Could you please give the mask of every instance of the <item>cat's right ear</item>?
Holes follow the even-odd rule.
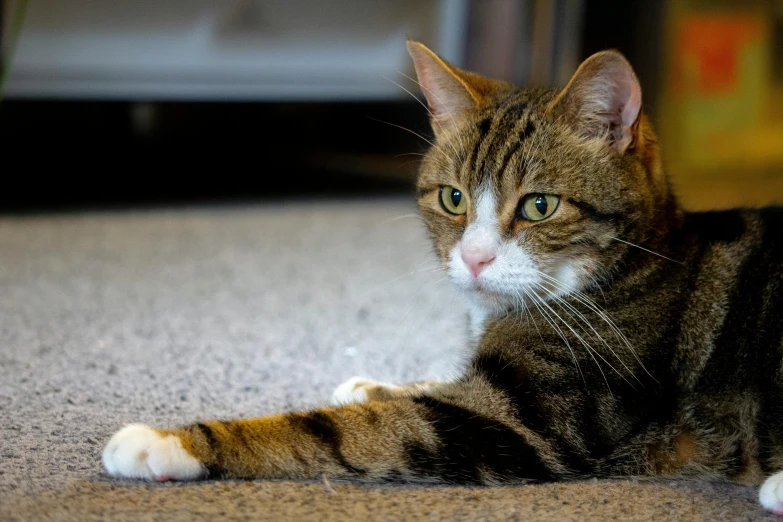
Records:
[[[479,106],[492,88],[492,81],[473,73],[461,70],[442,59],[420,42],[408,39],[407,44],[408,51],[413,60],[418,82],[425,97],[433,120],[433,129],[436,133],[440,130],[456,123],[467,112]]]
[[[596,53],[583,62],[567,85],[552,103],[552,109],[568,117],[567,121],[571,122],[583,137],[603,139],[621,154],[636,145],[642,109],[641,87],[631,65],[619,52],[610,50]]]

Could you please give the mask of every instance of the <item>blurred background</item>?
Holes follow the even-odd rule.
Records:
[[[666,163],[685,205],[694,209],[783,202],[783,0],[756,1],[694,0],[645,2],[593,0],[189,0],[1,0],[4,98],[0,104],[1,210],[9,211],[266,199],[289,195],[369,195],[409,193],[417,168],[416,156],[400,154],[423,151],[427,143],[396,125],[429,136],[426,112],[406,89],[418,96],[404,42],[406,35],[420,40],[457,65],[523,85],[563,85],[584,57],[606,48],[621,49],[635,66],[644,90],[644,104],[662,138]]]

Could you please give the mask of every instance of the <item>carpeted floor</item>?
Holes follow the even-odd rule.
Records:
[[[462,302],[434,265],[422,226],[407,200],[373,200],[360,202],[294,202],[254,206],[0,218],[0,520],[187,520],[211,517],[308,520],[373,519],[665,520],[755,520],[765,518],[753,488],[682,481],[621,481],[492,488],[385,486],[343,483],[205,482],[190,484],[143,484],[110,480],[102,471],[98,456],[110,433],[133,420],[166,427],[208,417],[250,416],[323,404],[335,386],[355,374],[392,381],[445,377],[458,369],[463,356]]]

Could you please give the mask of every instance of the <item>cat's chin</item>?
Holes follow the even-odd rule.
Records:
[[[523,307],[524,305],[520,303],[518,298],[503,293],[482,289],[472,289],[467,292],[472,305],[483,310],[485,315],[490,316],[497,316],[505,314],[514,309]]]

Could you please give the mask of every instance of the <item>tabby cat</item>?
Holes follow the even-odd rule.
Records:
[[[352,378],[334,393],[339,406],[251,419],[202,422],[170,430],[130,424],[112,437],[102,455],[105,468],[111,476],[153,480],[190,480],[208,477],[310,479],[323,476],[369,480],[407,480],[483,484],[626,476],[698,476],[761,485],[760,500],[765,508],[783,514],[783,210],[775,209],[690,213],[679,207],[663,169],[656,137],[642,109],[641,89],[633,69],[620,53],[605,50],[586,59],[563,90],[523,89],[455,68],[418,42],[407,42],[429,110],[435,138],[422,163],[417,187],[419,205],[443,268],[468,298],[474,354],[463,376],[451,382],[430,382],[396,386]]]

